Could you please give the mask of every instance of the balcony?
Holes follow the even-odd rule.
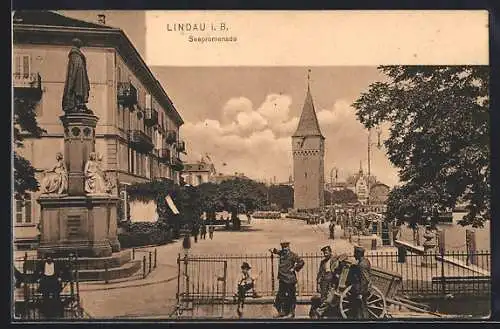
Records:
[[[142,131],[138,130],[133,130],[129,131],[129,144],[137,150],[144,152],[151,152],[154,146],[151,138]]]
[[[186,153],[185,150],[186,152],[185,142],[183,141],[178,141],[176,145],[176,149],[177,151],[182,153]]]
[[[169,164],[170,164],[171,160],[171,153],[170,149],[161,149],[160,152],[159,157],[162,163]]]
[[[119,82],[117,85],[117,98],[118,104],[119,104],[132,110],[134,109],[134,105],[138,104],[138,99],[137,90],[133,85],[131,82]]]
[[[14,73],[13,78],[14,96],[21,98],[27,98],[36,101],[40,101],[42,94],[42,89],[41,78],[40,74],[36,73],[30,74],[26,74]]]
[[[158,122],[158,113],[156,109],[152,108],[146,108],[145,110],[145,114],[144,118],[145,124],[151,127],[152,126],[156,125]]]
[[[179,171],[179,172],[183,170],[184,169],[183,162],[177,157],[173,159],[171,166],[174,171]]]
[[[176,131],[172,130],[168,130],[166,134],[166,142],[169,144],[173,144],[177,139],[177,135]]]

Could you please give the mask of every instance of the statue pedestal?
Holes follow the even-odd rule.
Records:
[[[62,195],[43,195],[37,200],[41,206],[41,234],[38,252],[40,256],[50,255],[54,257],[62,257],[72,253],[76,254],[80,257],[109,257],[114,252],[120,251],[120,245],[117,238],[117,206],[120,198],[108,194],[98,195],[72,196]]]

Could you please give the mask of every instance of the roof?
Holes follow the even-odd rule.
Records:
[[[199,162],[197,163],[192,163],[184,164],[184,167],[183,172],[208,172],[212,171],[213,167],[213,164]]]
[[[316,114],[310,89],[309,84],[308,85],[306,96],[303,107],[302,112],[297,129],[293,135],[294,137],[315,136],[320,136],[324,138],[321,132]]]
[[[54,26],[81,27],[86,28],[90,28],[113,29],[112,27],[106,25],[98,24],[81,20],[68,17],[51,11],[24,10],[22,11],[14,11],[13,23],[16,24],[41,25]]]
[[[129,68],[143,84],[148,86],[151,93],[167,113],[180,126],[185,122],[177,111],[173,103],[159,82],[155,77],[131,41],[121,29],[67,17],[52,11],[39,11],[15,11],[13,19],[13,43],[64,45],[71,45],[73,38],[77,37],[83,41],[85,46],[94,47],[107,47],[116,49],[117,51],[127,64]]]

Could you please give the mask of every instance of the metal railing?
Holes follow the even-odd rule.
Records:
[[[155,248],[152,250],[146,250],[139,248],[132,248],[132,260],[140,259],[142,264],[141,271],[141,275],[144,280],[153,270],[157,268],[157,249]]]
[[[410,298],[415,297],[466,296],[486,295],[490,293],[490,252],[477,252],[473,253],[459,252],[453,252],[442,254],[434,252],[421,255],[408,252],[371,252],[366,255],[372,266],[402,276],[402,281],[398,295]],[[231,296],[237,293],[237,283],[241,274],[240,267],[243,261],[249,263],[252,268],[252,276],[256,277],[255,290],[260,296],[274,296],[278,288],[278,282],[277,278],[279,257],[272,254],[234,255],[199,255],[193,254],[186,257],[180,254],[178,259],[179,267],[178,294],[183,294],[195,299],[220,298],[222,291],[220,284],[221,278],[224,278],[225,296]],[[310,296],[316,293],[316,275],[323,255],[316,253],[298,255],[306,262],[303,268],[297,275],[297,296]]]
[[[80,305],[78,256],[76,254],[66,258],[54,259],[57,276],[60,281],[61,291],[54,293],[53,297],[49,298],[43,295],[40,290],[41,272],[41,265],[44,261],[36,256],[30,256],[26,253],[23,257],[14,259],[15,283],[13,292],[14,294],[14,318],[18,320],[37,320],[51,318],[78,319],[83,317],[83,310]]]

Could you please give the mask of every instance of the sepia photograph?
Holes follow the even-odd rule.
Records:
[[[352,321],[487,319],[491,312],[490,111],[487,12],[357,12],[184,12],[125,10],[42,10],[12,12],[12,239],[11,322],[156,320],[161,321]],[[459,47],[453,41],[460,38],[474,40]]]

